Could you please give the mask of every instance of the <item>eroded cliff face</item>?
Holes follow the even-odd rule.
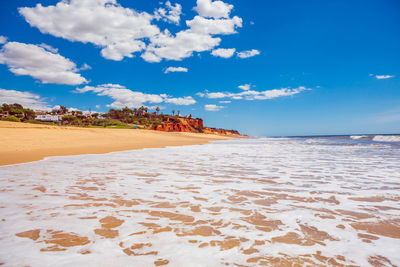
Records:
[[[204,127],[203,122],[203,120],[198,118],[197,119],[189,118],[180,118],[177,117],[173,119],[169,118],[166,118],[162,123],[162,124],[155,127],[155,130],[161,131],[165,131],[170,132],[168,131],[185,132],[201,132]]]
[[[240,133],[238,131],[234,130],[227,130],[223,129],[209,128],[207,127],[203,129],[203,132],[209,134],[227,135],[240,135]]]
[[[187,132],[204,133],[208,134],[229,135],[240,135],[239,131],[232,130],[218,129],[214,128],[204,127],[203,120],[199,118],[194,119],[194,118],[175,117],[171,118],[165,118],[161,125],[155,126],[154,130],[170,132]]]

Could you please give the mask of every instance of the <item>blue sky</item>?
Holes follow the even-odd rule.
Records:
[[[86,110],[107,111],[110,107],[135,106],[161,107],[164,113],[170,113],[172,109],[204,119],[206,126],[235,129],[250,135],[297,135],[375,133],[400,133],[400,15],[400,2],[396,0],[339,0],[333,1],[307,0],[303,1],[231,0],[218,1],[204,0],[153,1],[105,0],[72,0],[63,2],[55,0],[7,0],[1,2],[0,31],[0,102],[16,102],[38,108],[50,108],[59,105]]]

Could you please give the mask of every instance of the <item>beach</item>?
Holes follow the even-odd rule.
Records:
[[[217,141],[201,145],[150,148],[101,154],[50,157],[45,160],[16,165],[0,166],[0,263],[6,266],[194,266],[399,266],[400,258],[397,252],[400,244],[399,188],[400,142],[390,142],[397,136],[359,137],[345,137],[263,138],[249,138]]]
[[[128,150],[148,148],[159,148],[169,146],[194,145],[203,144],[213,141],[231,139],[229,137],[207,134],[164,132],[136,129],[85,128],[75,127],[67,127],[0,121],[0,165],[22,163],[40,160],[46,157],[85,154],[96,154]]]

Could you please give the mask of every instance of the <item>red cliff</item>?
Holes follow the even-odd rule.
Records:
[[[240,135],[239,131],[232,130],[218,129],[214,128],[204,127],[203,120],[199,118],[194,119],[190,117],[189,118],[185,117],[165,117],[161,124],[153,128],[156,130],[160,131],[173,132],[171,131],[178,132],[187,132],[204,133],[208,134],[227,135]]]
[[[154,130],[163,131],[167,131],[186,132],[201,132],[204,126],[203,124],[203,120],[198,118],[198,119],[189,118],[173,117],[169,117],[165,118],[161,125],[156,126]]]

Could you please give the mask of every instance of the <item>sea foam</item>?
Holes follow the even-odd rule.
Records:
[[[373,138],[373,141],[382,142],[400,142],[400,135],[378,135]]]
[[[302,139],[290,138],[265,138],[224,141],[198,146],[174,147],[120,152],[101,155],[87,155],[49,158],[43,161],[26,164],[0,167],[0,207],[1,211],[0,232],[0,262],[7,266],[225,266],[243,265],[248,266],[275,266],[279,264],[326,265],[335,263],[367,266],[373,263],[399,265],[400,222],[400,150],[387,145],[377,147],[366,144],[357,146],[327,145],[323,142],[306,142]]]

